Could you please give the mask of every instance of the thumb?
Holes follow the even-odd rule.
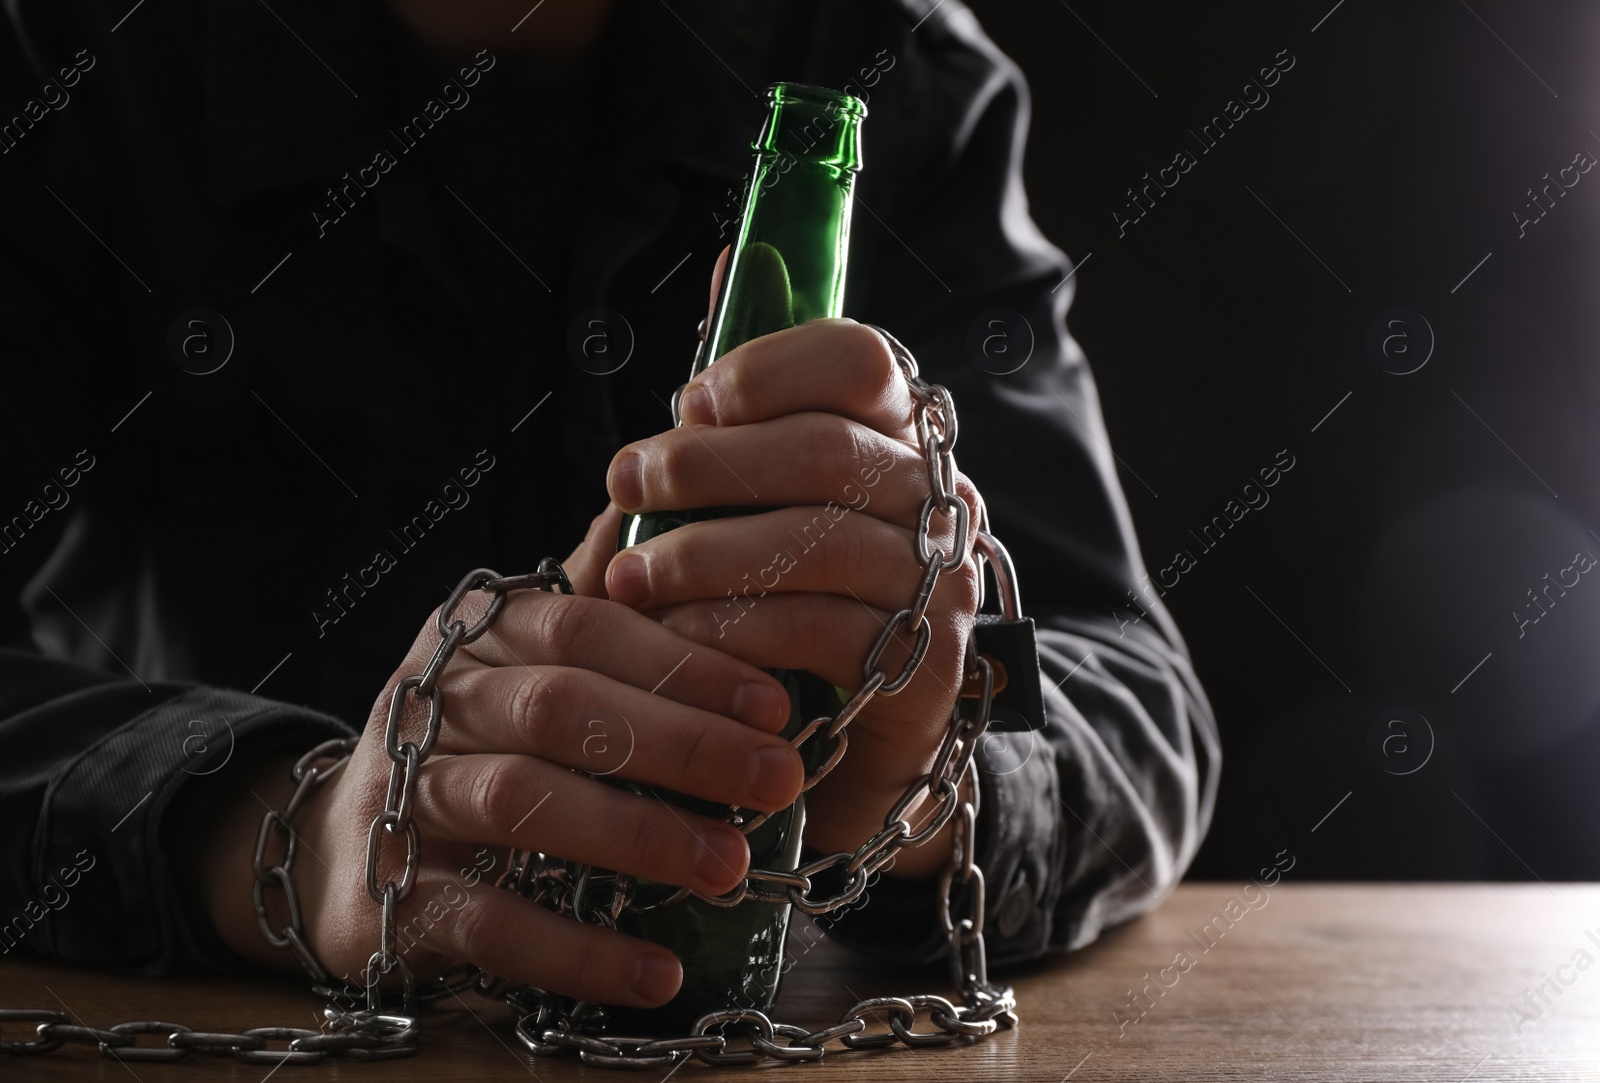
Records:
[[[608,599],[604,583],[606,569],[617,551],[617,542],[624,515],[614,502],[608,502],[606,508],[593,519],[584,539],[562,564],[576,594]],[[717,298],[732,246],[725,246],[719,255],[712,274],[706,315],[709,336],[711,321],[715,314]]]

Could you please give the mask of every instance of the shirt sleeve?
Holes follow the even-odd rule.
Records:
[[[199,904],[187,854],[217,799],[238,791],[235,779],[266,755],[303,752],[320,741],[352,734],[347,724],[314,711],[228,690],[162,682],[147,685],[22,652],[0,653],[0,812],[7,829],[0,838],[0,955],[21,951],[69,962],[126,968],[153,975],[175,970],[236,972],[246,967],[221,944]]]
[[[108,652],[102,667],[75,665],[36,653],[21,595],[62,585],[51,554],[84,510],[79,484],[115,488],[130,476],[105,463],[86,481],[94,456],[77,441],[91,419],[97,432],[104,402],[134,404],[142,393],[122,364],[104,298],[115,294],[111,259],[69,214],[99,218],[98,208],[59,178],[97,176],[90,94],[101,87],[68,79],[41,98],[41,85],[83,42],[55,48],[53,22],[30,36],[13,5],[0,20],[0,96],[7,104],[0,140],[0,202],[15,211],[0,218],[0,413],[12,444],[0,481],[0,646],[0,678],[0,914],[0,956],[26,952],[63,961],[121,967],[152,974],[172,970],[234,971],[243,965],[221,944],[198,902],[197,871],[184,859],[214,806],[259,757],[303,751],[322,740],[351,734],[348,724],[308,709],[227,690],[134,678]]]
[[[1005,963],[1081,947],[1109,927],[1154,907],[1181,879],[1210,823],[1220,762],[1216,724],[1181,637],[1144,568],[1088,365],[1066,327],[1074,266],[1031,222],[1020,172],[1030,104],[1024,79],[962,6],[952,3],[889,51],[905,71],[883,66],[871,100],[872,120],[917,128],[916,151],[875,157],[869,131],[852,258],[852,316],[890,330],[915,353],[923,376],[950,389],[960,420],[955,459],[987,501],[991,528],[1015,559],[1024,613],[1036,619],[1047,719],[1045,732],[984,741],[979,750],[978,860],[986,876],[985,944],[990,962]],[[845,942],[875,954],[928,961],[946,953],[932,901],[933,885],[881,876],[852,911],[823,922]]]

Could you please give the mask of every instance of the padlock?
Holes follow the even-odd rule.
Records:
[[[973,632],[978,653],[990,660],[995,672],[995,686],[990,708],[990,730],[1001,732],[1039,731],[1045,728],[1044,706],[1033,618],[1024,616],[1010,621],[999,614],[978,614]],[[981,693],[981,688],[973,688],[971,694],[974,698]],[[967,686],[963,686],[963,696],[968,695]]]
[[[1022,616],[1016,576],[1009,555],[1001,543],[984,529],[977,532],[977,547],[993,570],[1000,595],[1002,613],[977,613],[973,630],[975,651],[989,660],[994,670],[994,686],[990,709],[989,730],[999,732],[1042,731],[1045,727],[1045,711],[1033,618]],[[974,700],[981,696],[981,684],[971,678],[963,684],[962,700]]]

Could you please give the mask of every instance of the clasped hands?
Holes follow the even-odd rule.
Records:
[[[414,887],[399,907],[399,924],[425,933],[400,945],[409,969],[424,978],[464,960],[501,976],[586,1000],[645,1007],[666,1003],[681,982],[680,963],[668,949],[600,926],[570,921],[484,880],[438,921],[415,920],[482,848],[535,850],[717,895],[737,885],[749,866],[746,839],[732,826],[586,776],[595,771],[720,802],[772,812],[793,803],[804,780],[800,756],[778,733],[788,718],[788,696],[764,668],[806,670],[850,692],[862,687],[862,661],[888,622],[915,597],[923,574],[913,542],[930,481],[915,429],[912,394],[883,336],[849,319],[822,319],[745,343],[692,379],[679,401],[683,425],[621,449],[608,470],[609,503],[564,565],[576,593],[513,592],[489,635],[462,646],[440,680],[445,720],[436,748],[418,774],[413,815],[422,835],[422,860]],[[963,561],[940,576],[927,610],[930,649],[909,683],[893,696],[876,695],[851,723],[849,751],[809,797],[805,841],[821,851],[852,851],[882,827],[884,815],[933,762],[958,694],[981,581],[969,539]],[[297,865],[307,938],[331,974],[355,978],[376,945],[377,913],[363,878],[368,825],[382,808],[389,767],[383,737],[389,694],[404,676],[420,672],[440,639],[430,619],[381,696],[349,764],[302,809],[296,828],[320,860]],[[686,525],[617,554],[614,547],[624,512],[755,505],[773,510]],[[949,859],[949,826],[921,846],[902,850],[887,871],[896,876],[931,876]],[[590,719],[624,719],[600,766]],[[968,504],[973,530],[985,521],[981,499],[965,475],[956,474],[956,495]],[[225,940],[252,934],[258,943],[236,949],[261,959],[259,934],[218,918]],[[881,662],[894,675],[911,652],[902,633]],[[953,517],[936,518],[933,542],[951,545]],[[915,830],[926,817],[927,796],[907,814]]]

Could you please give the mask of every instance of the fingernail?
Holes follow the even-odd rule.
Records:
[[[732,711],[735,718],[746,724],[769,730],[777,730],[787,720],[789,713],[789,698],[783,691],[763,682],[749,682],[740,685],[735,689],[732,698]]]
[[[612,498],[619,507],[625,510],[638,508],[642,503],[641,458],[635,453],[628,453],[619,457],[613,464],[608,481],[608,488]]]
[[[714,884],[726,884],[736,879],[748,863],[748,846],[743,836],[732,830],[708,829],[699,836],[700,846],[694,870],[702,879]]]
[[[701,385],[695,384],[686,389],[679,401],[679,416],[686,423],[715,424],[717,420],[715,405],[710,393]]]
[[[681,967],[674,956],[654,952],[638,955],[633,966],[630,984],[635,995],[652,1005],[664,1003],[678,990],[681,978]]]
[[[753,758],[748,790],[759,806],[779,806],[793,797],[800,781],[798,754],[789,746],[771,746],[759,750]]]
[[[628,606],[637,606],[649,596],[649,582],[647,560],[642,554],[624,553],[614,558],[608,571],[607,582],[608,594],[612,600]]]

